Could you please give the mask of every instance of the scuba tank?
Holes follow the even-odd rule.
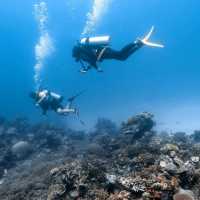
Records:
[[[60,95],[53,92],[50,93],[50,94],[52,98],[53,98],[58,101],[62,101],[63,97]]]
[[[110,36],[98,36],[96,37],[87,37],[83,38],[80,40],[80,44],[85,45],[89,45],[93,46],[100,45],[105,46],[109,45],[111,37],[110,39]]]

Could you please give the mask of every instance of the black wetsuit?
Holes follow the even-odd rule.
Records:
[[[61,103],[63,101],[63,97],[62,97],[59,99],[57,99],[53,97],[50,95],[49,96],[49,97],[41,102],[39,103],[41,104],[39,104],[42,110],[43,115],[47,115],[46,114],[48,110],[52,110],[56,112],[58,108],[64,109],[63,108],[63,107]]]
[[[88,63],[89,63],[89,65],[94,67],[97,68],[97,61],[101,62],[106,59],[114,59],[122,61],[126,60],[129,57],[136,51],[142,47],[143,46],[142,42],[138,41],[135,42],[131,43],[130,43],[120,50],[115,50],[109,47],[99,46],[81,45],[74,47],[73,51],[73,58],[74,56],[76,59],[76,61],[84,61]],[[76,53],[74,53],[75,52],[76,50]]]
[[[129,57],[136,51],[143,46],[143,44],[139,42],[133,42],[135,43],[131,43],[125,46],[125,47],[120,50],[113,50],[112,48],[108,47],[105,48],[105,50],[102,55],[100,59],[100,61],[103,61],[105,59],[114,59],[118,60],[123,61],[127,59]]]
[[[58,108],[59,108],[63,109],[64,107],[64,105],[63,107],[61,103],[63,99],[63,98],[62,96],[59,100],[54,98],[52,98],[52,100],[50,102],[50,108],[56,112]]]

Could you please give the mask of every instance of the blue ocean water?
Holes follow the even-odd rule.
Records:
[[[126,119],[130,116],[143,111],[148,111],[154,113],[160,129],[189,131],[199,128],[200,98],[199,90],[200,80],[199,76],[200,72],[199,48],[200,40],[199,34],[200,30],[199,10],[200,2],[196,0],[185,1],[179,0],[173,1],[147,0],[117,0],[97,1],[95,9],[98,15],[92,35],[112,35],[112,47],[117,49],[143,35],[154,25],[156,30],[151,40],[160,42],[165,45],[165,49],[153,49],[145,47],[137,52],[125,62],[113,61],[107,61],[100,64],[105,73],[98,73],[93,70],[84,75],[78,73],[79,65],[72,59],[71,50],[77,39],[79,39],[87,21],[87,13],[92,11],[95,1],[91,0],[62,0],[56,1],[46,0],[42,1],[28,0],[7,0],[0,3],[0,38],[1,42],[0,55],[1,76],[0,83],[1,98],[0,103],[1,115],[11,118],[26,116],[32,120],[46,120],[73,124],[77,126],[78,122],[69,118],[61,118],[52,113],[46,117],[41,116],[41,112],[35,108],[27,94],[35,88],[34,75],[34,68],[36,64],[35,47],[38,42],[41,33],[38,29],[38,24],[34,12],[34,5],[44,1],[48,9],[48,18],[45,27],[52,40],[53,50],[44,60],[41,72],[41,77],[44,86],[67,97],[83,89],[87,89],[86,93],[78,99],[76,103],[80,109],[81,117],[86,123],[86,127],[91,127],[98,117],[106,117],[118,122]]]

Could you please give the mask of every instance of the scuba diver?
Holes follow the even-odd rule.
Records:
[[[62,105],[62,102],[64,98],[60,95],[45,89],[44,90],[40,90],[35,92],[31,92],[30,95],[31,98],[35,100],[36,103],[35,104],[36,106],[41,108],[42,110],[43,115],[47,115],[46,114],[48,110],[52,110],[56,112],[57,114],[62,115],[67,115],[71,113],[78,115],[79,114],[77,109],[76,108],[72,108],[72,102],[79,96],[84,92],[81,92],[74,96],[68,99],[68,104],[65,106]]]
[[[137,39],[136,41],[129,44],[124,47],[120,50],[118,51],[113,49],[109,46],[110,40],[110,36],[90,37],[81,39],[74,47],[72,51],[72,56],[75,58],[76,62],[80,62],[81,66],[80,72],[82,73],[86,73],[89,69],[94,68],[99,72],[102,72],[102,70],[98,65],[97,63],[107,59],[113,59],[123,61],[130,57],[132,54],[145,45],[147,46],[154,47],[163,48],[164,46],[160,44],[149,42],[149,38],[150,38],[154,30],[154,27],[152,27],[149,33],[142,39]]]

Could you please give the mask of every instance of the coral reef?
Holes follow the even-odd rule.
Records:
[[[160,200],[199,199],[200,195],[200,154],[199,131],[195,131],[191,136],[180,132],[172,134],[162,133],[158,133],[153,129],[155,124],[152,113],[142,113],[132,117],[126,122],[122,122],[121,127],[117,127],[112,121],[102,118],[98,120],[94,131],[90,133],[57,127],[44,123],[33,125],[29,123],[27,119],[20,119],[10,122],[3,118],[0,119],[0,148],[1,152],[0,159],[0,199],[5,200],[105,200]]]

